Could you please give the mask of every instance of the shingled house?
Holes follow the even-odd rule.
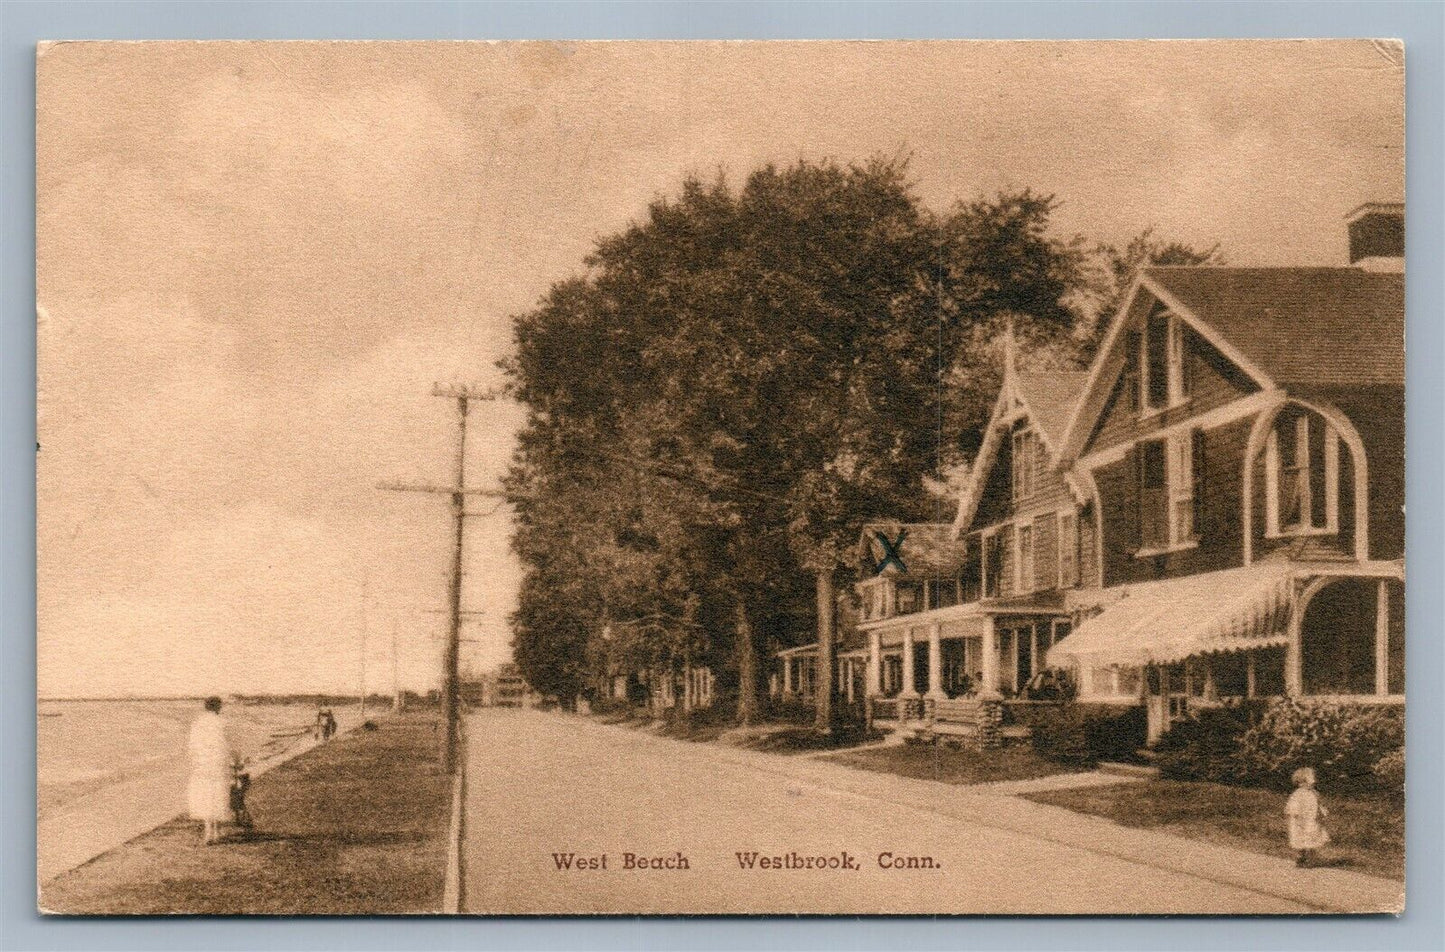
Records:
[[[1094,502],[1098,590],[1077,592],[1070,604],[1083,619],[1047,659],[1079,670],[1083,698],[1145,702],[1153,738],[1196,706],[1277,694],[1339,697],[1376,704],[1404,701],[1404,351],[1403,206],[1369,204],[1350,215],[1350,268],[1150,268],[1141,273],[1106,337],[1060,447],[1067,468]]]
[[[1152,267],[1138,275],[1088,372],[1022,373],[1006,367],[1005,379],[953,524],[867,525],[860,542],[862,610],[852,646],[840,655],[840,690],[867,692],[879,720],[917,731],[977,730],[981,705],[1015,693],[1046,666],[1071,669],[1083,703],[1145,705],[1152,739],[1197,707],[1271,695],[1324,696],[1387,704],[1403,702],[1404,408],[1403,206],[1368,204],[1349,215],[1350,267]],[[790,653],[805,660],[813,645]]]

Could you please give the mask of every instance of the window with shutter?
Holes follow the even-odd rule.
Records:
[[[1151,440],[1139,444],[1139,522],[1140,546],[1145,549],[1158,549],[1167,547],[1169,543],[1169,509],[1166,448],[1164,440]]]
[[[1205,480],[1206,470],[1205,431],[1201,429],[1194,429],[1191,434],[1192,447],[1191,452],[1193,495],[1193,536],[1198,539],[1204,539],[1207,529],[1205,506],[1206,492]]]
[[[1155,313],[1148,319],[1145,339],[1144,386],[1146,398],[1146,409],[1160,409],[1169,404],[1169,317],[1162,313]]]
[[[1024,524],[1015,527],[1016,550],[1015,591],[1021,593],[1034,591],[1034,555],[1032,526]]]
[[[1042,454],[1038,452],[1036,436],[1031,430],[1023,429],[1014,433],[1012,439],[1013,500],[1016,504],[1031,495],[1034,490]]]
[[[1004,539],[1001,531],[996,531],[984,537],[983,597],[996,597],[1001,594],[1001,586],[1003,566],[1003,553]]]
[[[1195,536],[1194,431],[1184,431],[1173,435],[1168,439],[1169,463],[1167,475],[1170,511],[1169,544],[1179,545],[1193,540]]]
[[[1170,358],[1171,380],[1171,400],[1175,405],[1188,399],[1192,389],[1191,365],[1189,360],[1192,338],[1192,333],[1184,323],[1177,318],[1171,318],[1171,353]]]
[[[1062,589],[1070,588],[1078,584],[1078,549],[1079,543],[1077,514],[1071,510],[1059,514],[1058,521],[1058,587]]]

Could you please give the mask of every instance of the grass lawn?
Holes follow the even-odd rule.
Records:
[[[877,730],[866,735],[860,730],[841,727],[829,736],[820,735],[809,722],[766,720],[749,727],[738,727],[730,713],[717,708],[696,712],[692,718],[654,718],[634,710],[592,715],[598,722],[639,730],[674,739],[703,743],[717,743],[728,746],[781,754],[794,754],[846,748],[876,741],[885,736]]]
[[[940,745],[905,744],[866,750],[840,753],[823,759],[839,764],[918,779],[924,779],[962,785],[1001,781],[1025,780],[1077,770],[1040,757],[1029,746],[1014,746],[982,750],[957,750]]]
[[[437,767],[437,717],[418,713],[377,719],[378,730],[349,732],[258,777],[246,798],[258,830],[209,847],[199,845],[199,824],[176,819],[42,885],[41,907],[52,912],[78,914],[389,914],[439,911],[441,906],[452,783]]]
[[[1031,794],[1028,799],[1088,814],[1102,816],[1126,826],[1150,828],[1286,858],[1295,855],[1288,848],[1283,810],[1287,795],[1272,791],[1207,783],[1157,780],[1149,782]],[[1401,801],[1385,795],[1347,797],[1320,793],[1330,815],[1325,823],[1333,841],[1320,855],[1324,863],[1371,874],[1404,879],[1404,813]]]

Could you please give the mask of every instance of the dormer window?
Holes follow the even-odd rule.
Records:
[[[1179,318],[1161,308],[1149,316],[1142,333],[1135,333],[1129,338],[1127,359],[1138,364],[1128,369],[1132,389],[1136,390],[1137,408],[1144,413],[1157,411],[1182,404],[1188,397],[1190,389],[1186,351],[1187,328]]]

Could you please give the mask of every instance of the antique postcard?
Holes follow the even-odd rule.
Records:
[[[38,501],[38,907],[47,914],[784,914],[1389,913],[1404,909],[1404,46],[1394,40],[1314,41],[926,42],[48,43],[37,49]]]

